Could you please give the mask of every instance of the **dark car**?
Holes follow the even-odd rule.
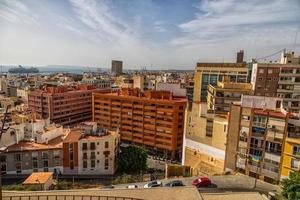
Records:
[[[175,180],[170,182],[164,185],[167,187],[173,187],[184,186],[183,182],[179,180]]]
[[[102,188],[106,189],[114,189],[114,186],[112,185],[107,185]]]
[[[209,178],[205,177],[200,177],[202,178],[198,178],[193,181],[192,184],[197,187],[207,187],[211,186],[211,180]]]

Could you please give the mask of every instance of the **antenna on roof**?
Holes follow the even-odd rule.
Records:
[[[295,52],[297,40],[297,36],[298,32],[296,30],[295,38],[293,46],[293,51]]]

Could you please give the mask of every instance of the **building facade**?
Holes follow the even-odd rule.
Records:
[[[103,130],[97,129],[94,133],[93,128],[89,128],[85,130],[81,129],[71,131],[65,139],[63,143],[63,153],[64,157],[63,168],[63,173],[65,174],[92,175],[110,175],[114,174],[117,169],[117,158],[119,153],[119,149],[120,139],[119,134],[115,131],[109,131],[102,129]],[[90,126],[97,126],[96,123]]]
[[[210,84],[208,87],[207,106],[207,110],[213,113],[218,114],[226,114],[228,113],[230,109],[230,105],[235,102],[240,102],[241,100],[242,95],[250,95],[252,92],[252,88],[251,84],[247,83],[234,83],[227,81],[221,81],[223,82],[218,81],[217,86],[214,86]]]
[[[287,112],[282,107],[282,99],[274,97],[243,96],[242,100],[240,105],[234,103],[231,107],[229,122],[226,150],[226,154],[225,165],[226,169],[235,170],[239,171],[253,177],[258,177],[263,180],[269,182],[279,181],[281,176],[281,165],[283,156],[282,155],[287,125]]]
[[[5,150],[1,152],[1,167],[2,173],[7,174],[30,174],[33,172],[46,172],[50,171],[56,173],[62,173],[62,159],[63,161],[62,154],[62,136],[59,136],[45,143],[38,143],[31,141],[21,141],[15,144],[9,146],[5,148]]]
[[[172,96],[170,92],[164,91],[147,91],[143,93],[136,89],[128,89],[123,88],[119,93],[107,94],[93,93],[93,120],[102,126],[106,128],[120,131],[121,139],[124,142],[135,144],[146,147],[152,151],[157,151],[163,153],[164,156],[171,158],[180,157],[181,153],[184,127],[184,119],[187,100],[184,98],[176,98]]]
[[[270,63],[266,64],[256,63],[253,64],[252,75],[251,81],[255,95],[260,96],[278,97],[283,98],[283,105],[286,110],[293,112],[300,112],[300,64],[282,64]]]
[[[283,156],[283,160],[281,168],[281,179],[288,178],[288,177],[291,172],[295,172],[300,171],[300,117],[298,116],[291,116],[293,115],[289,116],[287,128],[287,132],[285,140],[284,148],[282,156]]]
[[[64,125],[73,125],[80,122],[91,120],[92,116],[92,92],[109,92],[109,89],[97,89],[94,87],[86,85],[80,85],[73,89],[69,89],[68,87],[48,87],[43,90],[35,90],[30,92],[28,96],[28,102],[30,111],[31,110],[41,117],[45,119],[50,118],[51,121],[57,123]]]
[[[123,62],[118,60],[112,60],[111,73],[117,76],[122,75],[123,71]]]

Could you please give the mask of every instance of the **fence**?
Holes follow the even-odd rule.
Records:
[[[2,200],[143,200],[143,199],[127,197],[123,197],[107,196],[100,196],[82,195],[23,195],[17,196],[19,195],[5,196],[5,194],[2,198]]]

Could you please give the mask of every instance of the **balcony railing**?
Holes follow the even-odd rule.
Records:
[[[288,135],[289,138],[293,138],[300,139],[300,131],[299,133],[297,132],[289,132]]]
[[[92,195],[94,196],[88,195],[44,195],[46,194],[40,195],[34,195],[30,194],[32,195],[13,195],[7,196],[9,195],[3,195],[3,200],[143,200],[143,199],[128,197],[107,196],[98,196]]]

